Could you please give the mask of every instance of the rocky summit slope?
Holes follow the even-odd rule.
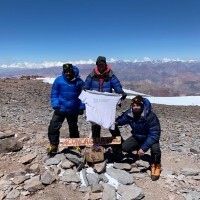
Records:
[[[196,200],[200,199],[200,107],[196,106],[175,106],[157,105],[153,104],[153,109],[160,119],[162,130],[161,140],[162,156],[162,171],[160,179],[156,182],[152,182],[149,176],[148,152],[142,159],[131,163],[122,163],[124,164],[113,163],[107,164],[106,173],[105,172],[105,163],[94,166],[96,173],[87,165],[80,172],[77,168],[82,161],[82,157],[74,150],[61,152],[51,159],[46,156],[46,146],[48,145],[47,130],[53,113],[49,99],[51,89],[51,85],[35,80],[0,79],[0,199],[29,199],[60,200],[69,199],[73,200],[78,199],[126,199],[167,200]],[[79,128],[81,137],[87,137],[90,133],[90,124],[85,121],[85,115],[79,117]],[[117,116],[129,107],[129,100],[125,100],[121,108],[117,108]],[[127,126],[120,128],[123,138],[127,138],[130,134],[130,130]],[[65,122],[60,132],[62,137],[68,136],[68,128]],[[105,136],[109,135],[108,130],[102,129],[102,135]],[[111,185],[110,177],[114,178],[115,182]]]

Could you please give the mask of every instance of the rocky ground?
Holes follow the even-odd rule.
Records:
[[[53,111],[50,105],[49,97],[51,89],[51,85],[35,80],[0,79],[0,199],[18,199],[22,200],[29,199],[59,200],[66,199],[70,200],[81,199],[122,199],[126,200],[130,199],[161,200],[196,200],[200,199],[200,107],[196,106],[175,106],[157,105],[153,104],[153,109],[160,119],[162,130],[161,142],[162,154],[162,171],[160,179],[156,182],[152,182],[149,176],[148,152],[142,159],[132,163],[112,163],[108,164],[105,173],[105,162],[95,166],[96,174],[91,167],[86,165],[80,172],[77,168],[82,161],[82,157],[74,150],[61,152],[51,159],[46,156],[46,146],[48,145],[47,132],[48,125],[52,117]],[[85,122],[85,115],[79,117],[79,126],[81,137],[88,137],[90,133],[90,124]],[[125,100],[121,108],[117,108],[118,115],[129,107],[129,100]],[[121,127],[121,133],[125,139],[130,135],[130,131],[129,127]],[[62,136],[68,136],[68,128],[65,122],[60,132]],[[107,130],[102,130],[102,136],[110,135]],[[114,178],[114,182],[111,183],[110,177]]]

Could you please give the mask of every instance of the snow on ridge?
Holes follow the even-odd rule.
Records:
[[[56,66],[61,66],[65,63],[71,63],[75,65],[91,64],[95,64],[97,60],[89,59],[88,60],[68,61],[63,62],[59,61],[55,62],[48,61],[44,61],[40,63],[28,62],[19,62],[11,64],[6,64],[0,65],[0,68],[25,68],[29,69],[40,68],[48,68]],[[148,57],[144,57],[142,60],[134,59],[117,59],[113,58],[107,59],[107,62],[110,63],[126,62],[127,63],[140,63],[145,62],[158,63],[177,62],[195,63],[200,61],[190,60],[182,60],[178,58],[174,59],[166,58],[164,58],[160,60],[152,60]]]
[[[155,97],[151,96],[141,93],[131,90],[125,89],[123,90],[128,94],[127,99],[131,99],[135,97],[137,95],[141,95],[147,97],[150,101],[152,103],[168,105],[188,106],[200,106],[200,96],[188,96],[170,97]],[[44,82],[48,83],[53,84],[55,78],[37,78],[38,80],[42,80]]]
[[[0,65],[0,68],[20,68],[29,69],[44,68],[49,68],[55,66],[62,66],[63,63],[61,62],[51,62],[45,61],[41,63],[33,63],[27,62],[15,63],[8,65]]]
[[[125,93],[126,92],[128,94],[141,95],[147,97],[151,96],[149,95],[145,95],[147,94],[137,92],[132,90],[127,89],[123,89]]]
[[[136,59],[133,60],[129,59],[124,59],[118,60],[120,59],[111,58],[109,62],[108,60],[108,62],[118,63],[116,62],[123,62],[138,63],[146,63],[144,62],[158,63],[179,62],[192,63],[196,63],[200,61],[194,60],[185,60],[177,58],[175,59],[167,58],[159,59],[155,60],[157,59],[152,59],[148,57],[144,57],[142,60]]]
[[[150,101],[151,103],[167,105],[185,106],[200,106],[200,96],[180,96],[176,97],[147,97]],[[129,96],[126,98],[131,99],[135,97],[136,96]]]
[[[23,62],[14,63],[9,65],[3,64],[4,65],[0,65],[0,68],[21,68],[32,69],[39,68],[37,69],[42,68],[48,68],[57,66],[61,66],[65,63],[72,63],[73,65],[82,64],[94,64],[95,62],[91,59],[87,60],[72,61],[60,62],[62,61],[55,62],[45,61],[41,63],[37,63]]]

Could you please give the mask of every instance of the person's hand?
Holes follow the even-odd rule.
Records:
[[[79,111],[79,115],[83,115],[84,114],[84,110],[80,109]]]
[[[127,94],[125,93],[123,93],[122,96],[119,101],[117,105],[120,107],[121,107],[122,101],[126,99]]]
[[[54,112],[57,116],[58,115],[60,114],[60,109],[58,108],[56,108]]]
[[[143,156],[144,155],[144,151],[141,149],[139,149],[137,153],[139,157]]]
[[[121,99],[121,100],[125,100],[127,96],[127,94],[125,93],[123,93]]]
[[[121,102],[116,105],[119,106],[121,109]]]
[[[56,115],[60,115],[60,116],[64,115],[64,113],[60,111],[60,108],[56,108],[54,112]]]

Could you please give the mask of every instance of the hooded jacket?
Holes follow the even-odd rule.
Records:
[[[121,85],[120,81],[118,79],[114,74],[112,70],[111,70],[109,65],[107,65],[107,67],[106,71],[102,74],[100,74],[97,67],[95,67],[93,71],[87,77],[85,81],[84,89],[89,90],[93,90],[101,92],[107,92],[112,93],[112,89],[114,89],[115,92],[119,94],[124,94],[124,92]]]
[[[79,75],[79,71],[77,67],[73,65],[73,69],[75,73],[75,77],[72,80],[68,81],[63,71],[62,74],[62,75],[56,78],[52,86],[51,96],[51,100],[52,108],[55,109],[59,108],[61,112],[63,112],[67,114],[78,114],[80,109],[85,109],[85,106],[78,97],[80,94],[82,90],[84,83],[82,79],[81,79]]]
[[[144,98],[143,103],[144,103],[144,107],[142,115],[138,118],[136,118],[133,114],[132,109],[127,110],[125,113],[116,120],[118,126],[123,126],[121,125],[129,124],[132,130],[131,132],[133,137],[140,143],[141,143],[141,149],[145,152],[154,144],[158,142],[159,142],[161,129],[160,128],[160,123],[156,115],[152,110],[151,112],[151,105],[148,99]]]

